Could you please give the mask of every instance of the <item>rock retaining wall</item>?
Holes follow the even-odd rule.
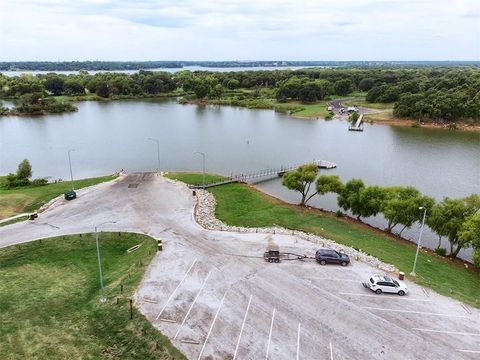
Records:
[[[365,262],[381,270],[388,272],[398,272],[397,268],[391,264],[387,264],[374,257],[352,248],[318,236],[310,233],[278,227],[258,228],[252,228],[232,226],[226,225],[215,217],[215,212],[216,202],[214,196],[206,190],[196,189],[197,199],[197,204],[195,208],[195,217],[197,222],[204,228],[209,230],[237,232],[244,233],[254,233],[277,234],[292,235],[319,245],[325,247],[345,252],[350,258]]]

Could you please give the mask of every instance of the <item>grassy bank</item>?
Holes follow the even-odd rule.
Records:
[[[0,188],[0,219],[9,217],[20,213],[29,212],[36,210],[52,199],[62,194],[71,188],[71,183],[67,181],[40,186],[27,186],[8,190]],[[77,180],[74,182],[75,186],[75,189],[78,189],[94,185],[117,178],[114,176],[105,176],[94,178]]]
[[[209,189],[217,200],[216,217],[230,225],[253,227],[263,227],[275,225],[310,232],[363,251],[393,265],[408,274],[411,270],[416,250],[415,245],[409,242],[400,240],[381,231],[347,218],[337,218],[332,214],[287,204],[279,200],[269,196],[249,186],[240,184],[231,184]],[[417,268],[418,277],[413,280],[421,285],[429,287],[441,294],[453,297],[480,308],[480,272],[467,269],[461,264],[438,256],[430,252],[422,251],[419,257]],[[180,175],[170,174],[169,176],[188,182],[192,174],[184,174]]]
[[[186,359],[183,355],[134,308],[134,319],[130,320],[129,300],[156,251],[156,242],[150,237],[134,234],[100,233],[100,243],[107,300],[104,304],[99,302],[99,282],[95,243],[93,234],[59,237],[13,246],[0,250],[0,359],[97,359],[104,358],[127,359]],[[129,253],[125,251],[136,244],[142,244],[137,251]],[[123,294],[119,291],[123,283]],[[118,296],[119,304],[115,304]]]
[[[371,109],[384,110],[392,110],[394,105],[394,103],[375,103],[367,102],[364,98],[360,98],[358,99],[354,99],[343,102],[344,106],[352,106],[356,105],[357,106]]]

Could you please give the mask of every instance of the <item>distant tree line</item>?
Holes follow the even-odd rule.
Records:
[[[317,177],[317,164],[307,164],[287,173],[283,176],[282,184],[292,190],[298,191],[301,195],[300,205],[305,206],[310,199],[317,195],[323,195],[329,193],[337,193],[337,202],[339,207],[345,211],[350,211],[358,220],[380,214],[386,219],[387,223],[386,231],[391,234],[395,228],[400,228],[398,233],[400,237],[404,230],[411,227],[414,223],[422,221],[423,211],[420,207],[426,208],[426,222],[429,226],[439,237],[437,252],[441,254],[446,253],[445,249],[440,248],[442,239],[447,238],[450,244],[449,255],[455,259],[462,248],[474,247],[473,259],[476,266],[480,268],[480,196],[475,194],[459,199],[444,198],[441,202],[436,202],[433,198],[423,195],[414,187],[391,186],[383,187],[374,185],[366,187],[361,179],[352,179],[343,184],[336,175],[324,175]]]
[[[165,68],[181,68],[185,66],[216,67],[243,67],[247,68],[262,67],[266,67],[313,66],[342,67],[419,67],[446,66],[464,66],[479,65],[479,62],[471,61],[361,61],[279,61],[271,60],[269,61],[61,61],[57,62],[45,61],[20,61],[0,62],[0,71],[9,71],[13,70],[30,71],[71,71],[90,70],[94,71],[101,70],[111,71],[128,70],[143,70]]]
[[[308,68],[297,70],[219,72],[197,71],[181,71],[174,73],[142,70],[132,74],[110,72],[91,74],[85,71],[70,75],[62,75],[53,73],[12,77],[0,75],[0,97],[11,97],[18,98],[27,93],[41,93],[45,96],[81,96],[94,94],[102,98],[135,97],[155,96],[160,94],[175,95],[186,93],[195,98],[219,99],[228,97],[234,100],[252,99],[261,100],[272,99],[279,102],[298,101],[305,103],[315,102],[333,96],[345,96],[354,92],[367,92],[366,100],[370,102],[394,102],[394,115],[401,117],[411,117],[419,119],[430,119],[452,122],[464,119],[478,120],[480,116],[480,67],[462,67],[404,68],[339,68]]]

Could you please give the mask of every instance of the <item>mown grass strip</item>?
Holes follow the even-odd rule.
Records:
[[[107,299],[105,303],[99,302],[99,281],[94,234],[89,234],[52,238],[0,249],[0,359],[97,359],[104,358],[127,359],[186,359],[183,355],[134,308],[134,320],[130,320],[129,300],[156,251],[156,242],[148,236],[125,233],[100,233],[100,247]],[[125,250],[141,243],[137,251],[129,253]]]

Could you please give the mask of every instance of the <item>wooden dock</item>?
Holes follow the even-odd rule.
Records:
[[[364,129],[363,128],[363,114],[361,114],[357,120],[355,124],[356,125],[350,125],[348,129],[350,131],[361,131],[361,133]]]

